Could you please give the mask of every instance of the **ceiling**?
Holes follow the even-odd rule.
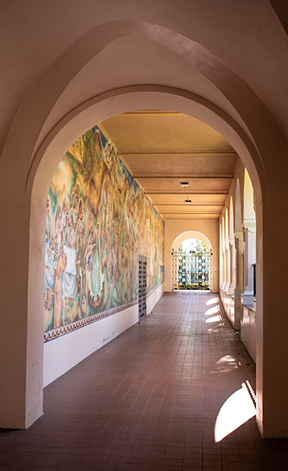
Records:
[[[192,117],[180,113],[174,112],[147,110],[149,111],[130,112],[116,116],[103,122],[100,127],[104,134],[116,145],[121,159],[133,176],[144,189],[146,195],[152,199],[154,205],[164,220],[171,219],[219,219],[234,173],[237,156],[236,152],[220,134],[204,123]],[[189,185],[181,186],[181,182],[185,182]]]

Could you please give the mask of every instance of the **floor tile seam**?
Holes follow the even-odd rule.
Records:
[[[151,393],[144,409],[142,413],[132,439],[129,447],[124,457],[121,465],[119,469],[119,471],[120,471],[124,463],[127,456],[132,445],[133,439],[134,439],[137,432],[141,423],[141,421],[150,401],[151,398],[155,390],[160,378],[166,363],[165,361],[160,372],[159,373],[157,380]],[[164,392],[158,410],[159,411],[163,402],[164,394],[165,396],[165,391]],[[156,423],[157,417],[157,415],[154,422],[155,423]],[[166,362],[168,360],[169,355],[167,355],[167,359]],[[145,454],[143,460],[145,459],[146,453]],[[167,383],[168,384],[169,382],[169,377]],[[167,387],[166,386],[165,390],[167,389]],[[171,369],[171,373],[172,375],[172,371]]]
[[[223,370],[223,368],[221,365],[221,371],[222,381],[224,385],[226,399],[225,399],[226,401],[229,396],[228,395],[228,391],[226,381],[226,374]],[[217,336],[216,341],[216,345],[218,358],[222,359],[220,358],[219,347],[219,336]],[[220,331],[220,341],[223,343],[222,333]],[[228,351],[225,347],[224,352],[226,354],[228,354],[229,350]],[[220,406],[219,410],[220,410],[222,406],[224,403]],[[217,406],[217,401],[216,404]],[[219,412],[218,410],[216,411]],[[218,409],[218,407],[216,408]],[[222,353],[221,354],[222,356]]]
[[[247,379],[243,379],[243,381],[241,381],[241,385],[239,385],[239,380],[236,376],[237,372],[239,373],[246,378],[247,375],[245,370],[247,370],[247,369],[246,365],[242,364],[239,365],[239,362],[237,358],[236,351],[240,349],[236,345],[241,346],[241,342],[238,338],[236,342],[232,344],[231,340],[227,340],[227,342],[230,346],[230,350],[225,349],[226,352],[233,353],[233,357],[237,363],[237,367],[236,369],[229,372],[231,378],[232,375],[233,379],[234,379],[236,390],[240,389],[239,388],[243,383]],[[231,325],[226,326],[226,337],[228,331],[228,336],[230,337],[229,333],[233,333],[232,329],[233,329]],[[226,376],[226,373],[222,373],[225,374]],[[241,359],[243,362],[242,358]],[[236,344],[237,341],[237,345]]]
[[[190,406],[191,392],[192,381],[193,375],[194,363],[196,348],[196,342],[194,342],[193,359],[191,367],[191,372],[189,386],[189,391],[187,408],[186,415],[185,434],[183,451],[182,460],[182,466],[184,462],[185,452],[185,447],[187,440],[187,439],[188,419]],[[198,324],[198,319],[196,318],[195,321],[196,327],[195,331],[197,336]],[[192,329],[192,323],[191,325],[191,331]]]
[[[253,360],[249,354],[249,353],[239,338],[238,337],[236,341],[233,341],[232,337],[233,331],[233,326],[228,326],[231,327],[227,330],[229,333],[227,340],[227,343],[229,343],[231,349],[234,353],[234,357],[237,362],[239,367],[240,366],[242,366],[242,370],[247,370],[247,366],[248,366],[246,362],[249,361],[249,363],[253,365],[254,364]],[[236,350],[240,351],[240,355],[242,363],[239,365],[239,363],[238,359],[236,360],[237,356],[236,354]],[[253,376],[255,376],[254,373]]]
[[[200,338],[201,344],[201,431],[202,431],[201,435],[202,441],[201,439],[202,447],[202,453],[201,458],[202,470],[204,466],[203,453],[204,440],[203,431],[204,424],[203,417],[203,357],[204,353],[203,349],[204,335],[203,337],[204,323],[204,318],[201,324],[201,328],[202,334]],[[205,326],[207,325],[205,322]]]
[[[261,470],[263,470],[266,468],[262,467],[265,465],[262,462],[261,458],[260,460],[260,455],[259,450],[256,444],[255,434],[253,433],[251,433],[253,442],[254,444],[254,449],[255,449],[258,460],[258,465],[259,465]],[[238,448],[240,456],[241,458],[241,451],[238,445]],[[251,426],[249,426],[249,429],[251,429]],[[259,434],[260,436],[260,431]],[[237,432],[236,435],[237,437]],[[237,442],[238,444],[238,439]]]
[[[253,441],[257,456],[258,460],[258,464],[260,465],[261,470],[264,470],[262,463],[262,460],[260,458],[259,450],[257,446],[256,445],[255,437],[253,433],[252,435]],[[240,451],[239,449],[240,457],[241,455]]]
[[[128,360],[126,363],[117,374],[117,375],[112,378],[111,380],[101,392],[97,396],[89,407],[87,407],[85,411],[82,415],[98,400],[100,395],[104,393],[107,388],[119,375],[123,370],[129,363],[129,358],[131,358],[127,356],[127,360]],[[72,411],[76,409],[85,399],[99,384],[100,383],[96,383],[93,388],[92,387],[81,400],[77,402],[75,406],[72,410]],[[134,365],[127,374],[119,386],[120,387],[123,382],[129,375],[140,361],[144,354],[144,351],[142,354]],[[105,376],[109,375],[110,371],[114,368],[112,366]],[[155,344],[155,339],[151,341],[151,346],[154,342]],[[65,419],[64,417],[63,420],[59,423],[61,424]],[[153,354],[153,352],[151,352],[151,357]],[[79,422],[80,418],[79,418],[77,422]],[[41,425],[39,425],[39,428],[41,428]],[[157,345],[154,347],[157,348]],[[87,375],[88,377],[88,372]]]
[[[168,380],[160,403],[158,409],[154,422],[148,443],[142,461],[140,469],[141,470],[143,466],[145,458],[146,457],[150,442],[154,432],[156,423],[159,415],[159,413],[163,404],[164,400],[167,390],[169,382],[172,375],[174,365],[177,357],[175,357],[175,360],[173,365],[172,366]],[[132,445],[132,440],[131,443]]]
[[[215,410],[216,414],[218,414],[220,410],[220,408],[218,411],[216,397],[215,384],[213,370],[211,354],[211,350],[209,349],[210,350],[210,354],[211,368],[212,374],[213,388],[214,396]],[[222,456],[221,443],[219,443],[220,454],[221,464],[221,468],[223,471],[223,461]],[[216,422],[215,420],[214,427],[214,441],[215,439],[215,426]],[[209,336],[209,340],[210,342],[210,338]],[[216,419],[217,421],[217,417],[216,415]]]
[[[161,468],[163,468],[165,455],[167,449],[169,438],[170,435],[172,422],[176,404],[178,396],[180,385],[181,379],[187,353],[187,351],[188,349],[186,345],[186,349],[184,357],[182,363],[182,365],[180,377],[178,384],[177,390],[175,398],[170,421],[169,426],[166,442],[164,453],[162,461],[162,465]],[[186,326],[188,323],[188,318],[186,321]],[[190,327],[190,331],[191,331],[192,325],[191,323]],[[179,346],[179,350],[181,345],[181,343]]]
[[[105,358],[102,358],[102,356],[98,359],[96,366],[94,363],[93,365],[93,369],[97,368],[105,359]],[[99,349],[91,354],[91,356],[96,355],[94,356],[99,355],[99,353],[101,349],[106,347],[106,345],[105,345]],[[91,373],[91,368],[88,368],[88,370],[86,374],[86,379]],[[48,396],[54,393],[53,389],[52,391],[48,393]],[[75,366],[76,368],[80,365],[79,364]],[[84,361],[86,360],[88,359],[84,359]],[[113,340],[115,340],[114,338]],[[106,351],[105,353],[107,353]],[[104,357],[104,354],[103,356]],[[83,382],[84,384],[84,381]]]
[[[101,392],[102,393],[99,393],[90,406],[86,408],[85,412],[90,409],[88,408],[98,400],[100,395],[104,393],[105,391],[111,384],[121,373],[126,367],[129,362],[128,360],[125,365],[124,364],[120,371],[118,371],[117,375],[112,378],[111,380]],[[72,411],[76,409],[85,399],[96,387],[97,385],[98,387],[100,383],[96,383],[93,388],[91,388],[87,394],[79,401],[77,401],[77,403]],[[144,351],[143,353],[139,358],[137,361],[129,371],[118,387],[120,387],[123,382],[129,375],[141,360],[141,356],[142,358],[144,354]],[[113,368],[113,366],[111,369],[105,376],[109,375],[110,372]],[[152,356],[154,352],[151,352],[150,356]],[[157,345],[154,347],[157,348]],[[79,417],[78,422],[80,419]],[[150,359],[146,360],[149,361],[149,360]],[[42,425],[38,426],[41,427],[41,426]]]
[[[232,328],[233,327],[229,326],[225,326],[223,330],[222,328],[220,334],[220,339],[222,343],[223,347],[223,352],[224,350],[225,355],[229,355],[232,353],[235,360],[238,364],[238,360],[236,360],[237,356],[235,353],[236,348],[233,348],[233,347],[229,341],[229,346],[226,345],[224,341],[223,335],[227,336],[227,332],[229,329],[229,327],[232,329]],[[223,372],[223,366],[221,366],[221,370],[223,379],[225,386],[226,396],[228,393],[226,382],[226,374],[224,370]],[[218,335],[216,342],[217,347],[218,357],[220,356],[219,349],[219,337]],[[232,371],[228,373],[232,373],[235,384],[235,387],[239,387],[239,383],[238,385],[233,371]]]
[[[227,332],[231,329],[232,329],[231,325],[224,324],[224,328],[222,329],[221,330],[220,334],[220,338],[224,347],[224,350],[226,354],[227,354],[231,353],[230,348],[226,346],[223,337],[224,334],[227,338]],[[228,391],[226,381],[226,374],[223,370],[223,366],[222,368],[221,366],[222,372],[223,381],[226,393],[226,398],[228,398]],[[240,457],[241,468],[243,469],[243,466],[238,440],[236,435],[236,440],[238,452]],[[235,376],[234,372],[233,370],[232,374],[236,388],[238,388]],[[222,449],[221,442],[219,444],[220,446],[221,462],[222,464]],[[235,351],[233,347],[232,349],[231,347],[232,353],[235,353]],[[218,353],[218,357],[219,355],[219,348],[217,348]],[[220,410],[223,405],[223,403],[219,410],[220,412]],[[229,345],[230,347],[230,342],[227,342]],[[217,347],[218,347],[218,342],[215,343],[217,343]]]
[[[140,359],[138,361],[131,370],[130,370],[114,392],[112,396],[109,397],[108,401],[104,404],[100,410],[97,415],[90,424],[90,426],[95,421],[97,416],[101,413],[102,410],[109,401],[116,393],[118,389],[119,389],[121,385],[129,375],[134,368],[139,363]],[[149,357],[146,362],[144,364],[137,376],[138,377],[140,373],[149,360]],[[123,398],[121,402],[123,401],[126,395],[127,394],[134,383],[136,381],[134,381]],[[93,402],[94,404],[99,397],[99,395],[98,395]],[[80,442],[81,436],[78,441],[79,442],[74,442],[78,444]],[[68,432],[67,431],[66,436],[70,433]],[[150,356],[150,358],[153,354],[153,351]],[[68,456],[72,453],[68,453],[67,457]],[[145,352],[142,352],[144,353],[140,356],[143,356]],[[77,422],[79,422],[80,418],[79,418]],[[124,367],[120,370],[122,371],[122,370]],[[157,346],[156,344],[155,349]],[[41,444],[38,445],[41,446]]]
[[[93,365],[93,369],[94,369],[98,367],[101,362],[102,364],[104,360],[105,362],[105,358],[100,358],[97,364],[98,365]],[[92,355],[96,354],[96,355],[100,353],[101,348],[91,354]],[[91,368],[89,368],[87,372],[86,377],[90,375],[91,373]],[[126,329],[129,330],[136,326],[134,325],[130,327],[132,328]],[[48,395],[55,393],[53,392],[55,391],[51,391]],[[127,331],[125,331],[120,335],[126,334]],[[105,348],[106,346],[107,345],[102,346]],[[108,361],[112,361],[114,359],[112,359]],[[116,340],[116,337],[115,339],[112,340]],[[110,351],[112,348],[111,346]],[[77,364],[76,367],[78,366]],[[85,362],[85,359],[84,360]],[[84,384],[84,381],[83,382]]]
[[[97,439],[91,448],[90,451],[93,449],[96,443],[101,436],[112,418],[122,402],[123,402],[124,399],[140,374],[141,370],[129,388],[119,404],[113,413],[110,417],[104,428],[101,433],[97,438]],[[157,363],[158,359],[162,352],[160,352],[156,360],[155,359],[155,364]],[[148,379],[149,378],[147,378],[144,383],[145,384]],[[144,386],[144,385],[143,385],[141,389],[141,391]],[[165,347],[165,345],[164,345],[162,351]],[[152,369],[149,375],[149,377],[152,371]],[[168,338],[166,343],[167,343],[169,339]],[[171,335],[172,337],[172,333],[171,331]],[[82,461],[85,462],[85,461],[86,460]],[[143,365],[143,367],[142,370],[144,367]],[[114,439],[113,442],[115,441]],[[140,392],[139,393],[140,395]],[[126,418],[125,419],[126,421]]]
[[[145,362],[143,366],[145,366],[151,357],[153,357],[154,352],[156,348],[160,345],[161,339],[158,339],[158,343],[156,343],[157,339],[157,337],[153,339],[152,339],[150,343],[149,348],[154,344],[154,348],[152,352],[149,355],[146,362]],[[127,374],[119,386],[121,386],[123,382],[141,361],[142,357],[147,354],[147,350],[143,350],[143,352],[139,357],[137,361],[127,373]],[[107,388],[119,375],[127,366],[129,364],[130,358],[127,353],[127,357],[128,361],[125,364],[117,374],[118,375],[114,376],[104,389],[102,390],[100,394],[102,394]],[[98,399],[99,395],[98,395],[94,401],[92,402],[94,402]],[[94,390],[92,389],[91,389],[87,394],[92,393],[90,392]],[[142,371],[143,367],[141,367]],[[80,404],[82,401],[81,399]],[[108,374],[110,373],[109,371]],[[97,386],[96,384],[95,387]]]

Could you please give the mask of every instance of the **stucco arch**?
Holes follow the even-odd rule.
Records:
[[[37,168],[43,155],[43,149],[49,140],[53,140],[59,133],[74,118],[82,116],[73,131],[70,125],[69,130],[70,138],[60,135],[66,149],[81,135],[94,124],[98,122],[97,113],[91,122],[85,110],[90,110],[92,117],[93,105],[113,96],[118,96],[123,93],[128,95],[128,87],[122,87],[122,91],[114,88],[99,95],[92,87],[86,100],[80,103],[75,96],[68,96],[65,103],[64,99],[73,82],[75,89],[83,88],[82,73],[91,61],[95,61],[95,68],[97,68],[96,58],[104,51],[114,60],[114,47],[122,38],[142,38],[148,43],[154,44],[155,51],[161,48],[160,53],[166,50],[181,58],[182,63],[191,66],[190,72],[197,70],[198,74],[193,84],[193,91],[188,92],[189,98],[220,116],[222,121],[210,120],[206,115],[195,110],[192,114],[213,127],[223,135],[242,157],[243,162],[248,169],[254,185],[259,175],[265,185],[265,174],[258,148],[256,128],[254,132],[255,119],[251,121],[250,112],[246,116],[242,104],[244,98],[255,105],[255,110],[259,108],[259,100],[256,94],[220,59],[208,49],[193,39],[160,25],[144,22],[114,21],[109,23],[98,25],[79,38],[53,62],[45,72],[32,87],[22,103],[11,125],[2,154],[3,178],[7,176],[7,170],[11,170],[8,160],[17,153],[19,137],[25,136],[25,145],[22,149],[22,157],[19,168],[23,177],[17,180],[17,192],[21,194],[26,193],[32,183]],[[103,119],[125,111],[136,109],[128,99],[127,105],[110,113],[107,108]],[[244,147],[238,148],[236,140],[230,135],[229,127],[234,129],[244,143]],[[268,111],[262,108],[261,113],[262,123],[265,119],[271,127],[275,127]],[[174,87],[142,86],[138,83],[138,89],[159,91]],[[177,110],[170,100],[161,105],[161,109]],[[186,90],[172,90],[172,94],[187,96]],[[205,89],[201,89],[202,94],[197,93],[201,81],[205,81]],[[108,88],[110,82],[109,77],[113,75],[109,68],[106,72]],[[37,116],[32,125],[26,117]],[[230,125],[224,130],[223,122]],[[58,162],[65,151],[61,155],[57,155]],[[218,81],[218,74],[223,78]],[[252,160],[248,155],[253,155]],[[14,140],[17,134],[18,140]]]
[[[264,387],[263,370],[263,306],[267,306],[265,331],[269,331],[269,308],[278,301],[271,297],[273,286],[265,291],[265,304],[263,304],[263,283],[268,285],[268,276],[264,277],[262,254],[266,255],[266,265],[274,263],[267,249],[275,239],[275,233],[271,234],[269,227],[280,227],[272,208],[282,207],[288,198],[282,191],[272,194],[275,188],[286,188],[287,163],[285,159],[287,152],[287,146],[276,124],[260,99],[226,64],[205,47],[192,39],[158,25],[129,22],[115,22],[91,30],[73,43],[42,75],[31,88],[20,106],[10,127],[1,158],[1,213],[4,221],[9,221],[3,230],[1,242],[1,259],[3,266],[7,267],[7,277],[13,278],[18,289],[16,297],[11,286],[5,286],[1,295],[3,310],[9,314],[3,321],[2,329],[6,337],[5,350],[1,356],[15,356],[13,379],[6,366],[3,371],[3,382],[11,386],[1,393],[5,427],[10,414],[9,427],[27,427],[42,413],[42,346],[43,320],[40,314],[43,308],[43,294],[45,203],[48,187],[56,166],[69,146],[86,130],[103,120],[123,112],[149,108],[179,111],[200,119],[220,132],[235,149],[248,169],[254,187],[257,218],[257,235],[258,241],[257,264],[258,270],[257,305],[259,320],[257,355],[259,359],[257,376],[258,408],[258,418],[260,427],[263,421],[263,391]],[[109,75],[113,73],[113,64],[111,55],[111,68],[102,73],[107,77],[108,91],[94,90],[86,101],[69,103],[65,101],[60,108],[56,106],[71,82],[75,80],[82,69],[106,47],[118,38],[139,35],[167,48],[193,67],[211,83],[210,99],[199,93],[195,82],[194,91],[177,88],[177,83],[168,86],[164,76],[159,78],[160,85],[142,84],[139,80],[114,89],[109,88]],[[273,361],[273,374],[281,382],[281,366],[283,362],[280,356]],[[205,221],[187,221],[187,225],[180,230],[191,230],[191,225],[204,232]],[[282,172],[275,168],[270,152],[271,147],[282,160]],[[18,335],[10,324],[11,317],[20,326]],[[9,394],[12,389],[18,393],[17,400]],[[167,241],[167,246],[171,251],[171,241]],[[281,417],[282,411],[277,410],[277,416]],[[20,227],[21,231],[13,231],[16,227]],[[129,67],[126,73],[129,81]],[[13,417],[13,409],[18,411]]]
[[[21,234],[21,249],[15,254],[18,264],[23,252],[29,253],[29,261],[25,256],[22,265],[22,270],[18,282],[22,287],[21,296],[23,300],[17,301],[16,306],[21,305],[21,319],[28,319],[27,336],[22,339],[23,344],[18,343],[19,353],[15,355],[21,357],[25,363],[26,381],[21,385],[25,399],[25,410],[32,413],[24,413],[22,425],[17,421],[17,427],[27,427],[42,413],[43,365],[43,316],[38,314],[43,312],[44,268],[44,250],[43,235],[45,231],[45,211],[46,197],[51,179],[58,163],[71,144],[90,127],[110,117],[123,112],[151,108],[180,111],[202,120],[216,129],[242,154],[250,161],[250,165],[254,168],[254,162],[250,155],[249,149],[254,148],[253,154],[257,153],[247,135],[241,131],[238,135],[238,125],[219,109],[212,104],[193,94],[180,90],[157,86],[136,86],[109,92],[94,98],[80,106],[62,119],[46,137],[34,157],[28,171],[17,174],[17,179],[22,178],[17,188],[20,192],[18,205],[16,213],[13,199],[12,210],[9,192],[5,197],[3,213],[11,215],[11,210],[20,223],[27,227],[27,232]],[[218,280],[218,251],[214,255],[214,267],[213,271],[214,289],[217,292]],[[15,234],[4,242],[6,248],[17,244]],[[171,263],[171,242],[169,247],[169,261],[165,255],[165,264],[168,271]],[[11,308],[12,291],[2,302]],[[23,357],[22,348],[27,349],[27,355]],[[4,264],[9,248],[3,256]],[[170,283],[167,273],[165,283]],[[26,272],[25,282],[23,285],[23,276]],[[23,197],[21,187],[25,188]],[[258,197],[261,193],[259,185]],[[6,401],[10,402],[10,394]],[[10,256],[7,265],[11,263]],[[7,168],[12,163],[8,162]],[[11,185],[16,186],[14,181]],[[30,365],[34,365],[32,370]]]
[[[212,244],[210,240],[204,233],[194,230],[189,230],[183,232],[176,236],[172,244],[171,249],[171,253],[177,252],[179,247],[181,243],[190,238],[195,238],[201,240],[206,246],[210,250],[214,253]],[[216,253],[216,261],[212,256],[212,275],[215,269],[216,262],[218,268],[218,261],[219,263],[218,254],[218,246],[215,247]],[[215,280],[213,280],[213,274],[212,276],[211,284],[212,286],[212,291],[218,291],[218,282],[216,288],[215,284]],[[168,270],[165,265],[165,271],[167,275]],[[172,263],[171,265],[171,272],[172,270]],[[171,280],[172,278],[172,272],[171,274]],[[190,225],[193,226],[193,224]]]
[[[173,242],[172,247],[173,251],[177,251],[181,243],[186,240],[192,238],[196,238],[202,241],[206,246],[209,250],[213,250],[212,245],[209,239],[206,235],[201,233],[197,231],[187,231],[178,235]]]

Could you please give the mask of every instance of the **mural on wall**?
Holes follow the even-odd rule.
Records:
[[[133,302],[137,299],[138,273],[138,254],[146,255],[148,263],[147,267],[148,293],[164,280],[164,223],[143,191],[133,179],[119,158],[116,149],[111,141],[107,141],[97,126],[85,134],[70,148],[58,166],[53,178],[48,194],[46,210],[45,258],[44,331],[54,334],[43,336],[46,340],[69,330],[72,324],[74,328],[113,312],[118,308]]]

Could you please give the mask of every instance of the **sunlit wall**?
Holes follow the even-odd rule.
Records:
[[[122,163],[112,142],[107,140],[96,126],[81,137],[68,151],[58,166],[53,178],[48,194],[46,212],[45,257],[44,336],[46,340],[75,329],[100,318],[112,314],[137,302],[138,272],[138,262],[139,254],[147,256],[147,293],[151,292],[164,279],[164,223],[149,200]]]

